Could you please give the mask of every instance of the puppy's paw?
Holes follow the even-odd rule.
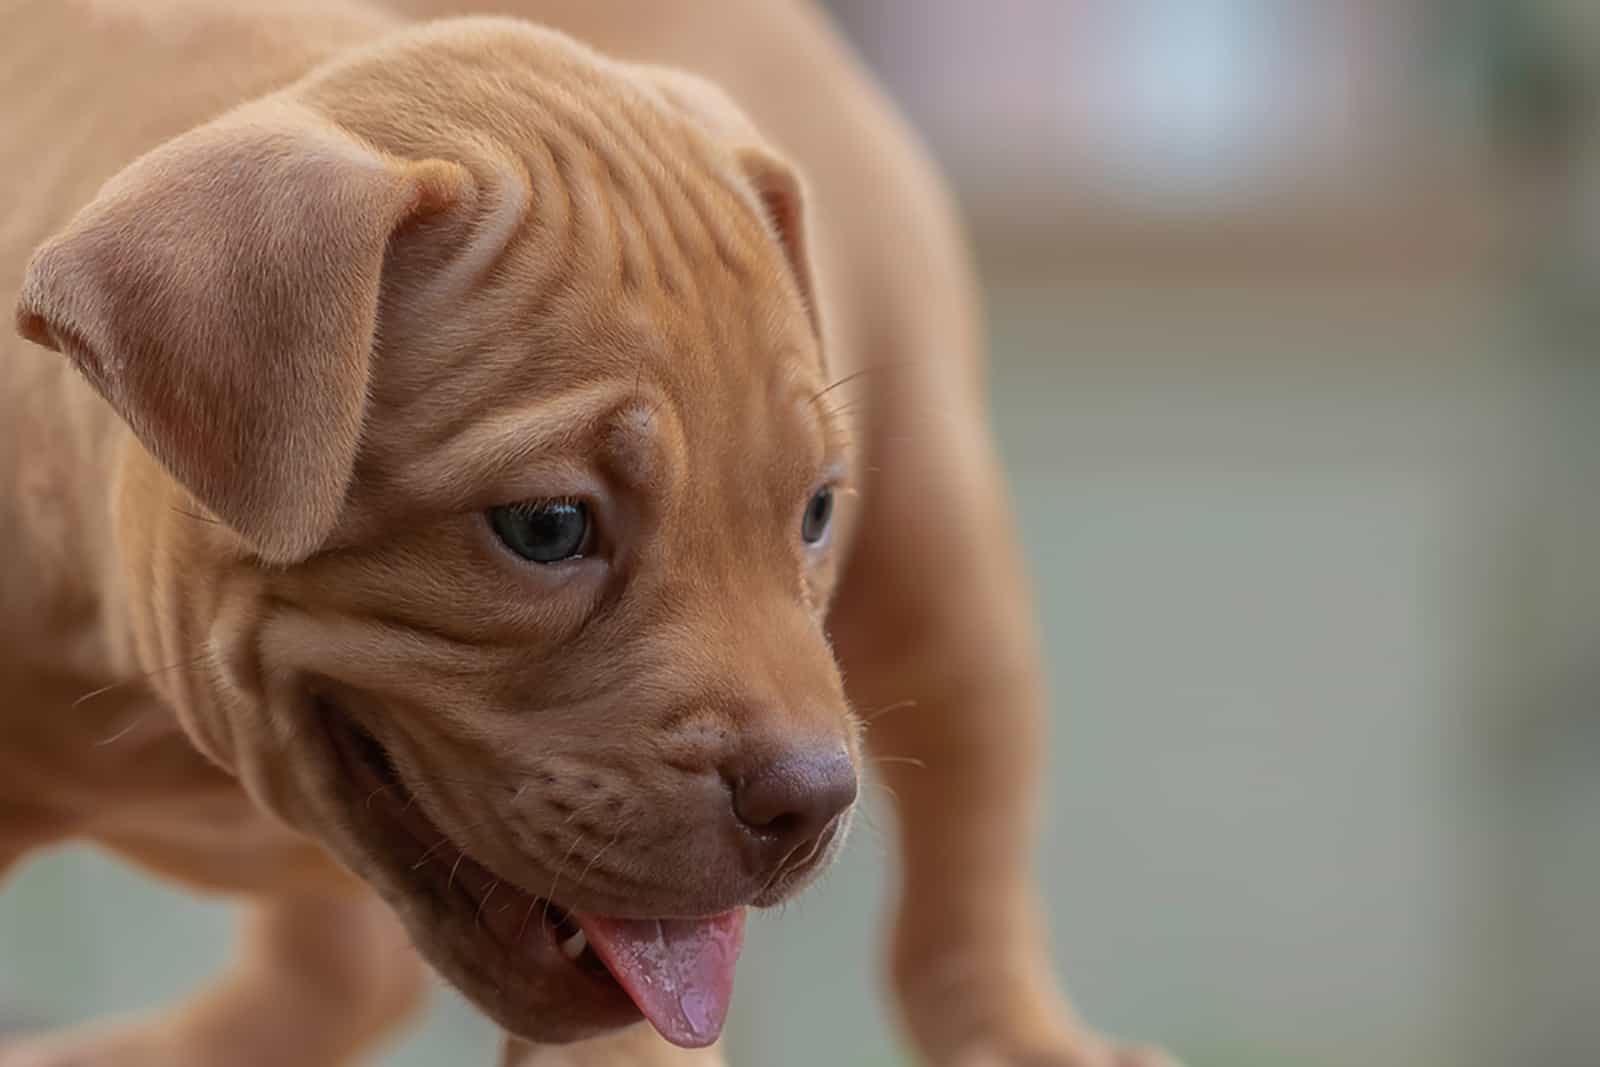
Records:
[[[974,894],[946,884],[943,899],[924,894],[907,898],[899,916],[891,959],[891,977],[904,1021],[925,1061],[935,1067],[1182,1067],[1171,1055],[1148,1046],[1123,1044],[1103,1037],[1080,1020],[1062,991],[1046,947],[1039,905],[1031,886]]]
[[[135,1026],[69,1031],[60,1034],[0,1043],[0,1067],[220,1067],[232,1061],[225,1057],[209,1059],[195,1050],[181,1047],[158,1027]]]
[[[1084,1039],[1077,1042],[1054,1048],[1008,1048],[986,1045],[962,1051],[951,1061],[949,1067],[1182,1067],[1176,1060],[1160,1050],[1147,1047],[1120,1046],[1097,1039]]]
[[[1148,1046],[1124,1044],[1106,1039],[1081,1023],[1060,991],[1047,958],[1033,948],[1013,945],[1012,951],[997,951],[992,944],[979,951],[947,951],[938,961],[916,961],[898,970],[896,986],[913,1037],[932,1067],[1182,1067],[1171,1055]]]
[[[646,1026],[637,1025],[615,1034],[563,1046],[534,1046],[512,1039],[505,1041],[500,1067],[723,1067],[724,1061],[717,1046],[692,1051],[670,1046]]]

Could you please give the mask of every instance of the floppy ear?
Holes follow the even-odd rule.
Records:
[[[383,157],[312,112],[278,100],[233,113],[156,148],[113,178],[65,230],[38,249],[30,261],[16,312],[21,335],[67,355],[173,477],[271,563],[289,563],[310,555],[332,530],[349,484],[361,432],[384,260],[390,239],[400,225],[448,206],[467,181],[463,169],[440,161],[413,163]]]
[[[740,169],[753,188],[766,218],[780,243],[799,289],[814,331],[821,338],[821,325],[809,255],[803,192],[798,175],[789,164],[764,147],[748,146],[737,150],[736,155]]]

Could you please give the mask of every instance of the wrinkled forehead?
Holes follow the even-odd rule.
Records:
[[[414,143],[416,124],[400,129],[387,111],[341,115],[373,139],[409,155],[437,155],[460,161],[473,174],[473,200],[454,219],[410,236],[394,284],[386,284],[363,457],[367,469],[441,461],[461,440],[496,441],[513,462],[554,453],[616,455],[641,471],[660,465],[653,453],[675,450],[708,473],[713,460],[743,447],[745,463],[778,452],[813,465],[827,448],[828,424],[806,400],[825,384],[821,352],[785,253],[723,145],[645,86],[604,69],[606,91],[555,93],[528,67],[504,67],[488,85],[506,99],[484,100],[480,91],[468,112],[457,95],[442,93],[427,105],[448,112],[449,143]]]
[[[468,499],[468,492],[502,493],[551,483],[540,474],[575,468],[642,489],[694,486],[722,492],[741,480],[800,492],[842,448],[843,429],[826,404],[816,399],[826,384],[822,357],[803,307],[782,285],[708,263],[691,291],[672,295],[567,261],[568,269],[551,280],[540,240],[531,235],[505,254],[491,282],[453,302],[444,317],[387,336],[374,381],[362,464],[367,479],[394,489],[423,492],[442,507],[480,506],[502,501]]]
[[[406,371],[382,377],[375,389],[367,459],[385,466],[430,470],[431,481],[464,489],[470,482],[508,482],[547,463],[600,465],[606,475],[643,488],[724,474],[751,474],[754,464],[779,460],[814,473],[840,448],[843,429],[831,408],[817,399],[825,384],[821,360],[802,316],[788,329],[778,315],[761,329],[760,296],[730,301],[716,313],[726,318],[701,325],[677,308],[635,314],[622,300],[597,299],[594,306],[563,309],[546,300],[540,315],[516,321],[484,319],[475,340],[435,353],[415,352],[395,355]]]

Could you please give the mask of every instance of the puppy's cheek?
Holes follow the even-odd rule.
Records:
[[[298,674],[271,666],[259,652],[264,615],[255,596],[226,596],[214,622],[210,637],[210,668],[205,685],[195,687],[184,726],[204,754],[233,773],[257,805],[295,828],[312,833],[327,818],[315,798],[328,795],[328,759],[310,717]]]
[[[327,761],[321,752],[308,752],[315,740],[302,728],[297,731],[266,709],[283,702],[269,698],[265,705],[236,705],[229,719],[234,724],[231,771],[257,806],[297,830],[325,839],[330,816],[336,814],[323,800],[331,791]]]

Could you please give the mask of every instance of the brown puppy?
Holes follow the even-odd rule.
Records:
[[[741,100],[755,124],[709,83],[659,67],[625,64],[531,23],[484,19],[414,25],[371,5],[76,1],[8,7],[4,173],[15,192],[0,244],[21,335],[0,367],[0,533],[10,551],[0,592],[0,868],[50,842],[88,837],[169,875],[258,897],[245,959],[213,992],[151,1024],[11,1047],[0,1065],[343,1064],[410,1010],[418,985],[407,941],[508,1030],[570,1063],[666,1062],[683,1055],[633,1023],[642,1012],[674,1045],[702,1047],[721,1031],[745,908],[786,900],[825,866],[846,834],[863,751],[836,654],[881,751],[901,800],[906,880],[894,940],[894,974],[913,1036],[933,1063],[1132,1064],[1074,1024],[1051,981],[1028,866],[1040,701],[1026,603],[980,397],[976,314],[944,196],[898,126],[812,12],[783,3],[702,4],[648,16],[610,3],[528,4],[523,12],[620,56],[709,74]],[[854,426],[833,386],[859,375]],[[816,195],[808,201],[784,153],[803,164]]]

